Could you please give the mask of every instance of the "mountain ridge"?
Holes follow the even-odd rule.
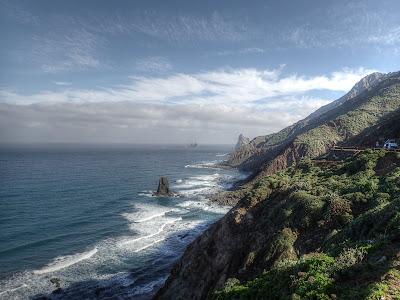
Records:
[[[340,134],[339,124],[336,119],[347,112],[349,112],[362,105],[362,101],[373,96],[374,91],[383,89],[385,85],[389,85],[400,82],[400,72],[386,74],[378,73],[374,73],[365,77],[361,80],[344,96],[333,102],[332,108],[321,113],[320,109],[294,124],[287,127],[276,133],[264,136],[260,136],[253,139],[248,145],[233,153],[225,164],[232,167],[236,167],[245,171],[250,171],[258,173],[262,170],[266,172],[273,172],[280,169],[297,162],[305,156],[318,156],[324,154],[329,148],[338,143],[343,141],[360,132],[356,131],[347,136],[338,136],[328,139],[330,130],[338,129],[336,135]],[[325,143],[319,147],[310,147],[310,145],[302,141],[310,130],[316,131],[316,128],[327,131],[328,135]],[[376,125],[368,123],[365,127]],[[374,122],[379,122],[379,120],[374,120]],[[269,166],[265,166],[266,161]],[[323,106],[322,109],[327,110]]]

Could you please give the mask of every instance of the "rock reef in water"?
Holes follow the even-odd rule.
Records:
[[[161,176],[159,180],[158,189],[157,187],[157,192],[154,193],[154,196],[174,196],[177,194],[170,190],[168,177],[162,176]]]

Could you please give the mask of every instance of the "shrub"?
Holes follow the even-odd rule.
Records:
[[[332,194],[329,198],[329,202],[326,213],[326,220],[333,226],[342,226],[347,224],[351,222],[353,218],[352,213],[351,207],[349,201],[346,200],[341,198],[336,194]]]
[[[266,255],[265,260],[269,261],[272,260],[274,261],[274,266],[285,260],[297,260],[297,256],[296,252],[294,248],[294,244],[298,236],[289,228],[284,228],[271,243],[271,247],[270,248]]]
[[[323,208],[325,204],[321,197],[315,196],[306,191],[300,191],[294,192],[291,196],[291,201],[292,199],[295,212],[295,221],[294,219],[295,224],[305,228],[311,225],[321,218],[322,214]]]
[[[333,291],[334,280],[332,276],[333,266],[335,262],[334,258],[323,254],[313,254],[303,258],[296,263],[281,264],[281,266],[273,269],[265,273],[258,278],[242,285],[235,281],[233,287],[231,284],[228,290],[224,289],[215,293],[215,298],[219,300],[226,299],[311,299],[331,299],[330,295]]]
[[[336,259],[335,269],[339,270],[343,270],[353,266],[356,264],[360,263],[364,258],[367,253],[366,249],[356,247],[354,248],[345,248],[339,255]]]

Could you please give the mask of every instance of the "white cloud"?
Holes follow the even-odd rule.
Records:
[[[360,68],[358,69],[344,69],[327,75],[313,76],[305,76],[295,75],[283,76],[280,69],[271,70],[241,69],[218,70],[201,73],[186,74],[180,73],[164,77],[132,77],[130,84],[95,90],[66,89],[60,92],[46,91],[26,96],[7,90],[0,90],[0,101],[15,104],[77,102],[81,103],[90,102],[108,102],[129,101],[139,103],[190,103],[213,104],[237,104],[248,105],[264,99],[273,97],[294,96],[315,90],[324,90],[346,92],[359,80],[375,70]]]
[[[8,141],[19,138],[23,140],[40,135],[42,140],[52,135],[57,140],[58,136],[68,136],[75,141],[103,141],[122,141],[151,142],[150,137],[159,142],[163,139],[173,142],[182,142],[192,134],[204,135],[207,142],[231,142],[235,135],[242,131],[251,136],[274,132],[306,116],[319,107],[328,103],[327,99],[311,97],[306,93],[315,90],[322,90],[346,92],[362,77],[373,71],[361,68],[356,70],[345,69],[331,74],[311,77],[296,75],[283,76],[282,69],[271,70],[241,69],[217,70],[202,73],[178,74],[162,77],[132,77],[130,84],[95,90],[66,88],[61,91],[44,91],[27,96],[8,90],[0,90],[0,117],[2,130],[0,138]]]
[[[56,142],[138,142],[167,143],[192,141],[194,135],[200,142],[217,143],[231,143],[239,132],[243,132],[250,135],[270,133],[290,124],[295,121],[298,116],[288,112],[277,113],[273,111],[239,106],[219,105],[184,104],[180,105],[154,104],[141,104],[129,102],[119,102],[117,103],[59,103],[51,105],[37,104],[20,106],[4,104],[0,104],[0,140],[9,142],[22,141],[28,142],[32,141],[41,142],[49,141]]]
[[[71,84],[70,82],[60,81],[53,81],[54,84],[61,86],[70,86]]]

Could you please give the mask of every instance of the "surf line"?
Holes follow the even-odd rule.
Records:
[[[151,243],[140,248],[135,250],[134,252],[136,253],[146,249],[152,246],[157,243],[164,241],[166,239],[159,239]]]
[[[180,218],[177,218],[170,221],[168,221],[161,226],[157,231],[157,232],[144,236],[131,240],[125,241],[120,243],[120,245],[124,245],[133,243],[137,242],[141,240],[147,239],[155,236],[159,234],[163,231],[165,227],[178,221],[182,220],[181,216]]]
[[[158,217],[164,216],[165,214],[169,212],[173,212],[175,210],[170,210],[157,214],[137,220],[138,221],[134,221],[134,223],[140,223],[148,221]]]
[[[27,286],[26,284],[22,284],[21,286],[11,289],[3,291],[4,292],[0,292],[0,296],[1,295],[8,293],[11,293],[22,288],[27,287]]]
[[[63,269],[80,262],[87,259],[91,257],[95,254],[96,254],[98,250],[95,246],[95,248],[89,251],[81,253],[70,255],[59,257],[57,258],[52,262],[43,268],[38,270],[34,270],[33,273],[36,274],[43,274],[56,271]]]

